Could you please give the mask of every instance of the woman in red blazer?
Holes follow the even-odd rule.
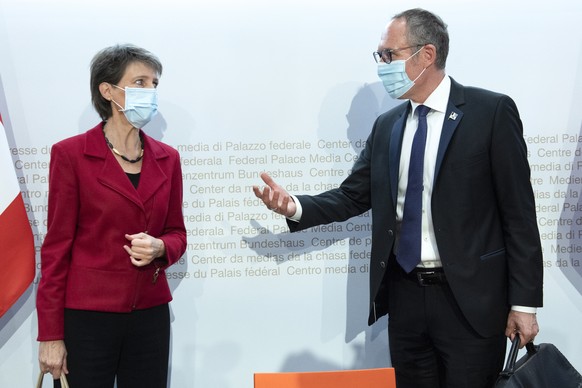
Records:
[[[41,252],[42,273],[37,296],[39,359],[41,370],[57,379],[65,372],[72,387],[113,387],[115,379],[118,387],[165,387],[167,379],[170,324],[168,303],[173,299],[163,270],[181,258],[186,246],[186,235],[182,212],[182,178],[179,154],[176,150],[148,136],[140,129],[155,115],[157,108],[156,87],[163,68],[158,59],[146,50],[130,45],[118,45],[101,50],[93,59],[91,66],[91,83],[92,102],[103,121],[85,133],[58,142],[52,147],[49,177],[48,230]]]

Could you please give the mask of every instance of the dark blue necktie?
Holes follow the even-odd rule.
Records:
[[[431,108],[423,105],[419,105],[416,109],[418,113],[418,127],[413,138],[408,175],[408,181],[405,198],[398,251],[396,257],[397,261],[407,273],[411,272],[419,263],[421,259],[422,203],[424,157],[427,134],[427,122],[426,117]]]

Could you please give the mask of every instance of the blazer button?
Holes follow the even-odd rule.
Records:
[[[393,230],[388,230],[388,234],[391,238],[394,234]]]
[[[386,264],[383,260],[380,264],[381,268],[385,268],[386,266]]]

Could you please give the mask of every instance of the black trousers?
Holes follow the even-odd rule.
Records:
[[[169,306],[166,304],[149,309],[137,310],[130,313],[113,313],[65,309],[65,343],[67,350],[67,362],[69,373],[67,377],[70,386],[74,388],[112,388],[117,380],[117,388],[163,388],[167,387],[170,331],[170,321]],[[60,382],[56,380],[54,387],[60,387]]]
[[[474,331],[462,314],[447,283],[421,286],[416,277],[405,273],[394,261],[388,270],[389,304],[389,341],[392,364],[395,369],[397,388],[491,388],[503,366],[507,341],[503,332],[491,338],[483,338]]]

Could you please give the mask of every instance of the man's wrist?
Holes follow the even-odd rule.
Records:
[[[517,306],[511,306],[511,310],[513,311],[526,313],[535,314],[537,313],[537,308],[535,307],[519,306],[515,305]]]
[[[296,196],[292,195],[290,195],[296,206],[296,213],[289,217],[287,217],[290,221],[299,222],[301,218],[302,214],[302,207]]]

